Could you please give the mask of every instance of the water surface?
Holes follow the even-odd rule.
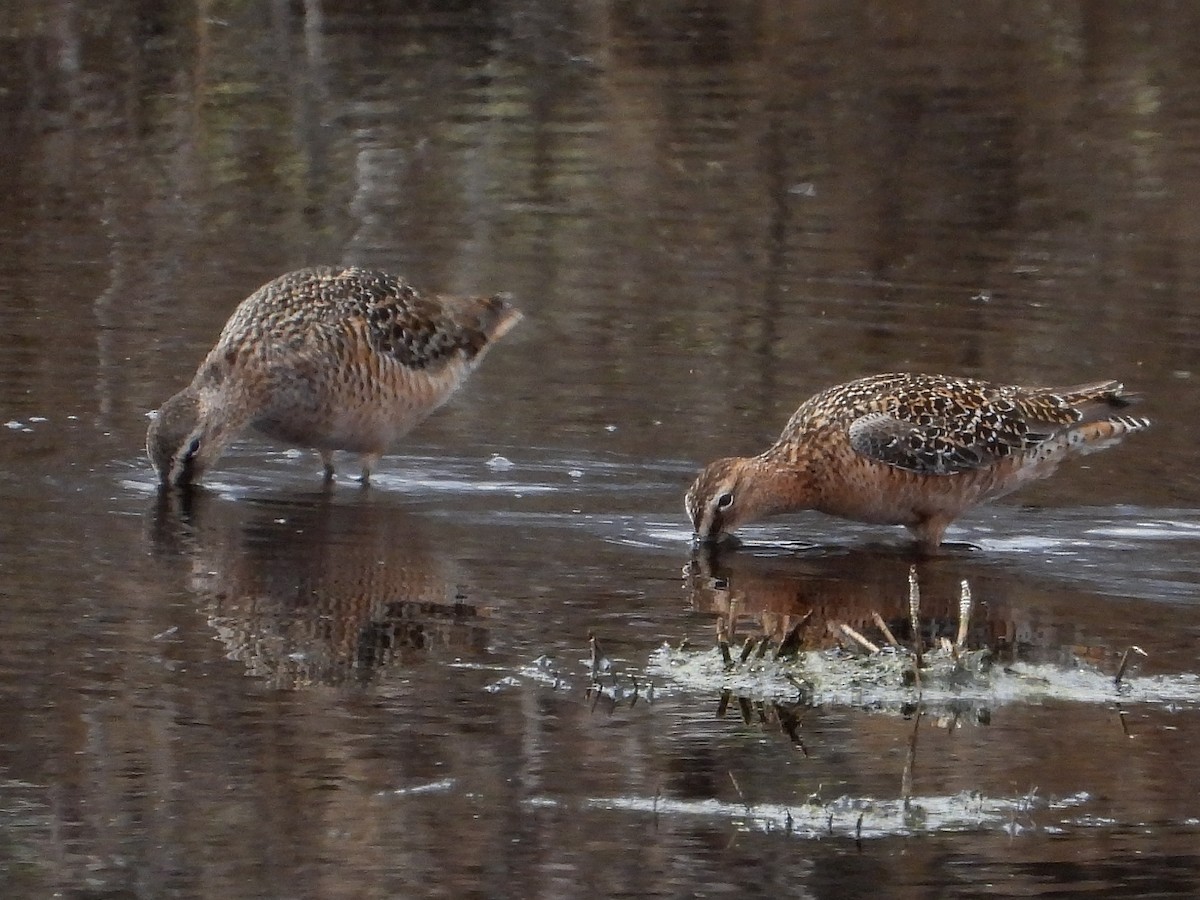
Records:
[[[65,1],[2,10],[0,253],[0,836],[0,885],[5,896],[879,896],[1116,892],[1190,896],[1200,890],[1197,673],[1200,489],[1197,479],[1200,126],[1200,15],[1189,6],[993,5],[896,10],[867,4],[587,4],[213,3],[165,8]],[[1156,428],[956,525],[946,555],[918,562],[926,629],[953,629],[962,579],[977,599],[970,637],[1053,675],[1047,693],[905,704],[868,697],[808,701],[675,677],[655,663],[664,644],[713,654],[719,624],[734,641],[783,628],[809,612],[829,623],[903,619],[911,557],[901,533],[802,514],[748,529],[746,547],[715,561],[693,560],[681,493],[703,460],[764,448],[800,400],[821,387],[867,373],[908,369],[1055,384],[1116,377],[1143,395]],[[528,317],[365,491],[348,478],[324,489],[315,457],[247,438],[193,498],[159,497],[141,450],[147,414],[187,381],[236,302],[279,272],[314,263],[381,265],[434,292],[511,291]],[[1131,644],[1143,648],[1122,689],[1110,679]],[[593,673],[593,639],[609,663]]]

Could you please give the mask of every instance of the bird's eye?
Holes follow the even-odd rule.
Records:
[[[716,506],[718,510],[724,510],[731,506],[733,502],[733,494],[730,492],[724,492],[717,499]]]

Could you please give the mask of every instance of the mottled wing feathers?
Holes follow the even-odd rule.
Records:
[[[924,425],[917,425],[889,414],[880,412],[867,414],[851,422],[848,429],[850,445],[859,454],[895,467],[925,474],[953,474],[980,468],[994,461],[999,454],[989,453],[986,447],[977,442],[959,442],[945,423],[932,422]]]
[[[403,280],[390,274],[353,268],[343,269],[320,267],[291,272],[263,286],[243,302],[224,329],[220,343],[229,346],[243,345],[247,336],[255,337],[255,345],[303,354],[307,351],[345,353],[362,343],[412,369],[432,368],[458,357],[473,360],[491,340],[509,328],[519,315],[503,296],[457,300],[424,297]]]
[[[460,355],[468,360],[474,359],[496,335],[496,327],[512,308],[502,296],[459,300],[441,297],[441,303],[420,297],[400,304],[386,297],[372,302],[367,312],[371,340],[381,352],[392,356],[410,368],[420,369],[439,364]]]
[[[781,441],[795,441],[801,433],[823,428],[844,429],[851,448],[863,456],[900,469],[928,475],[958,474],[987,467],[1006,457],[1031,450],[1046,441],[1081,424],[1106,419],[1112,411],[1126,406],[1136,398],[1124,393],[1119,382],[1108,382],[1058,389],[996,385],[971,379],[938,376],[888,374],[863,379],[822,392],[801,406],[786,428]]]

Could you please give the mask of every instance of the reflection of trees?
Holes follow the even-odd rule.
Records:
[[[134,454],[150,410],[188,377],[236,301],[276,273],[316,260],[384,263],[429,290],[512,289],[531,315],[525,352],[498,353],[480,374],[496,389],[465,392],[463,424],[430,422],[473,440],[574,442],[577,433],[618,417],[663,421],[662,430],[621,427],[611,447],[654,457],[756,450],[812,388],[871,370],[914,365],[1067,382],[1113,360],[1144,363],[1136,381],[1149,395],[1171,396],[1172,416],[1196,420],[1200,394],[1179,390],[1170,372],[1195,370],[1198,10],[1192,6],[984,5],[947,17],[936,6],[692,2],[49,1],[0,4],[0,321],[9,414],[84,408],[98,417],[71,450],[83,462]],[[473,652],[485,635],[479,622],[434,610],[423,598],[419,640],[390,603],[440,592],[439,553],[415,547],[379,549],[400,571],[343,579],[336,572],[365,572],[372,535],[402,535],[409,526],[368,517],[365,547],[345,548],[343,511],[285,510],[329,543],[293,546],[263,508],[220,508],[179,549],[236,651],[282,685],[305,678],[344,685],[363,648],[382,662],[375,690],[394,690],[389,708],[351,691],[275,691],[268,680],[214,671],[212,631],[203,621],[199,639],[116,638],[95,608],[62,629],[85,660],[85,691],[61,688],[59,663],[49,659],[27,702],[55,707],[51,734],[19,731],[20,769],[49,784],[54,825],[39,859],[59,872],[61,890],[218,893],[236,883],[250,894],[307,884],[314,896],[411,893],[411,872],[463,893],[489,878],[519,894],[678,892],[678,887],[759,870],[762,844],[731,845],[727,828],[668,822],[647,841],[629,841],[627,817],[570,808],[531,812],[520,804],[535,788],[560,796],[601,795],[615,785],[735,800],[727,772],[754,797],[780,791],[774,757],[723,743],[690,719],[673,736],[659,719],[606,729],[603,717],[532,690],[480,704],[470,675],[424,667],[436,697],[405,697],[401,662]],[[1003,752],[964,741],[934,773],[939,789],[974,790],[994,770],[996,782],[1071,791],[1107,784],[1119,800],[1160,795],[1159,766],[1110,739],[1106,712],[1077,716],[1090,726],[1087,755],[1077,732],[1037,710],[1016,711],[1025,743]],[[903,598],[903,564],[732,561],[728,596],[767,626],[812,603],[851,620]],[[967,572],[993,623],[1036,649],[1111,633],[1113,604],[1068,594],[1049,622],[1079,622],[1056,633],[1034,605]],[[890,721],[855,724],[824,740],[809,766],[833,754],[895,749]],[[1111,833],[1059,843],[1074,862],[1089,853],[1117,882],[1146,877],[1112,862]],[[836,855],[825,893],[879,886],[860,856]],[[945,876],[945,842],[914,843],[895,865]],[[448,795],[396,798],[394,788],[436,782],[449,770],[462,781]],[[927,605],[956,598],[955,579],[922,573]],[[1175,488],[1156,471],[1122,480],[1147,499]],[[1190,759],[1187,728],[1165,735],[1159,763]],[[1160,835],[1161,849],[1179,839],[1178,859],[1191,859],[1193,835]],[[846,760],[838,758],[812,778],[842,784]],[[91,659],[89,637],[132,649]],[[1161,433],[1190,460],[1186,427]],[[164,630],[179,610],[146,601]],[[978,850],[1011,860],[1007,838]]]
[[[601,7],[517,3],[415,10],[404,4],[324,2],[147,7],[118,2],[98,11],[64,0],[5,22],[14,48],[5,97],[16,122],[6,187],[27,224],[30,251],[8,276],[13,293],[49,307],[64,298],[98,298],[93,313],[101,400],[115,420],[158,403],[162,384],[179,381],[175,353],[145,354],[146,334],[155,349],[199,353],[236,300],[282,269],[321,258],[390,265],[430,290],[513,289],[538,321],[537,341],[564,351],[498,361],[496,377],[573,385],[573,409],[518,410],[506,419],[525,429],[559,416],[564,429],[593,426],[610,418],[613,398],[637,391],[653,358],[674,402],[658,418],[689,430],[696,447],[723,434],[732,408],[764,430],[813,388],[868,370],[917,365],[1015,378],[1076,379],[1090,365],[1063,352],[1061,323],[1088,321],[1088,357],[1121,360],[1150,303],[1158,339],[1138,346],[1155,379],[1194,365],[1186,349],[1194,246],[1188,128],[1195,92],[1173,90],[1191,69],[1197,12],[1186,6],[1139,23],[1132,13],[1053,6],[1011,17],[1002,9],[964,17],[886,8],[676,3]],[[68,274],[55,265],[64,239],[109,263]],[[49,379],[45,336],[30,332],[28,383]],[[463,398],[473,416],[489,414],[482,399]]]

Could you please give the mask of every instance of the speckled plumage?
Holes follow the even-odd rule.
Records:
[[[1050,474],[1063,459],[1109,447],[1127,433],[1149,427],[1149,420],[1116,413],[1136,399],[1113,381],[1057,389],[994,384],[967,378],[912,374],[882,374],[825,389],[801,405],[786,424],[777,442],[757,457],[718,460],[704,469],[686,495],[686,507],[699,540],[715,540],[744,523],[777,513],[811,509],[859,521],[907,526],[925,549],[937,548],[947,526],[965,510]]]
[[[333,450],[362,453],[364,481],[378,458],[452,395],[493,343],[521,319],[520,313],[501,295],[484,298],[425,297],[398,277],[375,271],[321,267],[291,272],[263,286],[237,306],[190,385],[164,403],[147,432],[147,450],[162,484],[183,485],[196,481],[245,427],[286,443],[318,449],[331,477]]]

